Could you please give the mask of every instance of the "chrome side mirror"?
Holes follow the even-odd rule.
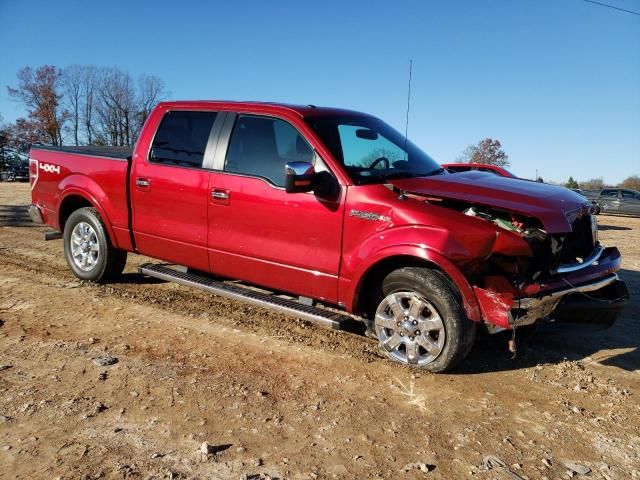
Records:
[[[294,161],[285,163],[285,189],[287,193],[299,193],[312,191],[314,187],[313,182],[315,174],[314,165],[308,162]]]

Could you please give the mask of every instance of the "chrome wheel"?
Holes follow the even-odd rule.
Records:
[[[445,345],[446,335],[444,324],[439,314],[433,305],[423,297],[414,291],[405,291],[392,293],[385,297],[377,308],[375,318],[375,330],[381,346],[385,353],[392,359],[404,364],[423,365],[433,362],[441,353]]]
[[[100,254],[100,246],[96,232],[90,224],[85,222],[79,222],[73,229],[71,234],[70,241],[71,256],[76,267],[86,272],[91,271],[97,264]]]

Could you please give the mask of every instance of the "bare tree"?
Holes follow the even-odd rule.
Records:
[[[38,143],[43,141],[41,134],[37,126],[36,127],[32,121],[22,118],[18,118],[15,123],[9,127],[8,136],[9,134],[9,147],[14,149],[19,152],[27,154],[33,144]]]
[[[62,145],[62,128],[67,116],[60,106],[61,95],[60,90],[60,70],[53,66],[45,65],[35,70],[30,67],[25,67],[17,72],[19,83],[17,88],[7,87],[9,96],[23,103],[28,111],[29,120],[21,123],[22,127],[32,129],[28,137],[57,146]]]
[[[81,119],[81,113],[82,91],[84,75],[84,67],[79,65],[72,65],[63,69],[61,79],[61,86],[64,97],[64,105],[69,113],[69,117],[71,121],[71,128],[73,133],[74,145],[80,145],[79,134],[79,130]]]
[[[125,146],[131,145],[134,139],[133,132],[135,114],[136,110],[134,85],[130,75],[116,68],[108,68],[100,71],[100,76],[96,93],[96,118],[99,130],[99,142],[110,145]]]
[[[138,77],[137,104],[137,117],[136,134],[139,132],[154,106],[163,99],[167,95],[164,82],[159,77],[143,74]]]
[[[96,91],[98,87],[98,70],[95,66],[87,65],[82,67],[82,97],[83,103],[82,118],[86,140],[89,145],[92,145],[94,141],[95,131],[94,123]]]
[[[502,146],[500,141],[489,138],[485,138],[476,145],[471,145],[466,148],[458,159],[458,161],[465,163],[472,163],[487,164],[502,167],[508,167],[510,164],[508,155],[502,150]]]
[[[99,68],[89,65],[71,65],[62,70],[46,65],[35,70],[28,67],[18,71],[19,88],[8,87],[9,95],[25,104],[29,113],[29,118],[20,120],[19,124],[12,125],[9,130],[19,135],[20,145],[32,138],[36,142],[62,145],[62,131],[65,121],[70,118],[69,127],[65,130],[75,144],[95,144],[125,146],[133,144],[146,119],[155,105],[167,95],[164,82],[159,77],[142,74],[135,83],[130,75],[117,68]]]

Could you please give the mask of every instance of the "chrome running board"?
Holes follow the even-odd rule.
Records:
[[[181,271],[166,265],[146,263],[140,266],[138,270],[141,274],[195,288],[223,297],[244,302],[293,316],[327,327],[337,330],[346,330],[353,331],[353,325],[357,321],[350,316],[315,307],[274,295],[244,287],[234,283],[227,283],[208,276]]]

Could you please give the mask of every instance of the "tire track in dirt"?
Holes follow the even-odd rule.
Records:
[[[376,342],[365,337],[344,332],[338,332],[316,326],[306,321],[242,303],[173,284],[162,283],[131,272],[131,267],[127,268],[126,274],[121,283],[98,285],[76,280],[65,265],[50,261],[54,255],[40,251],[35,254],[25,255],[8,249],[0,250],[0,261],[31,273],[42,281],[48,281],[52,278],[63,278],[73,285],[105,295],[114,295],[134,302],[160,307],[169,311],[207,319],[215,316],[216,322],[220,321],[264,335],[280,338],[285,338],[289,341],[349,355],[367,362],[378,361],[385,361],[377,351]],[[134,256],[128,264],[138,265],[144,262]],[[21,251],[31,251],[22,246]]]

